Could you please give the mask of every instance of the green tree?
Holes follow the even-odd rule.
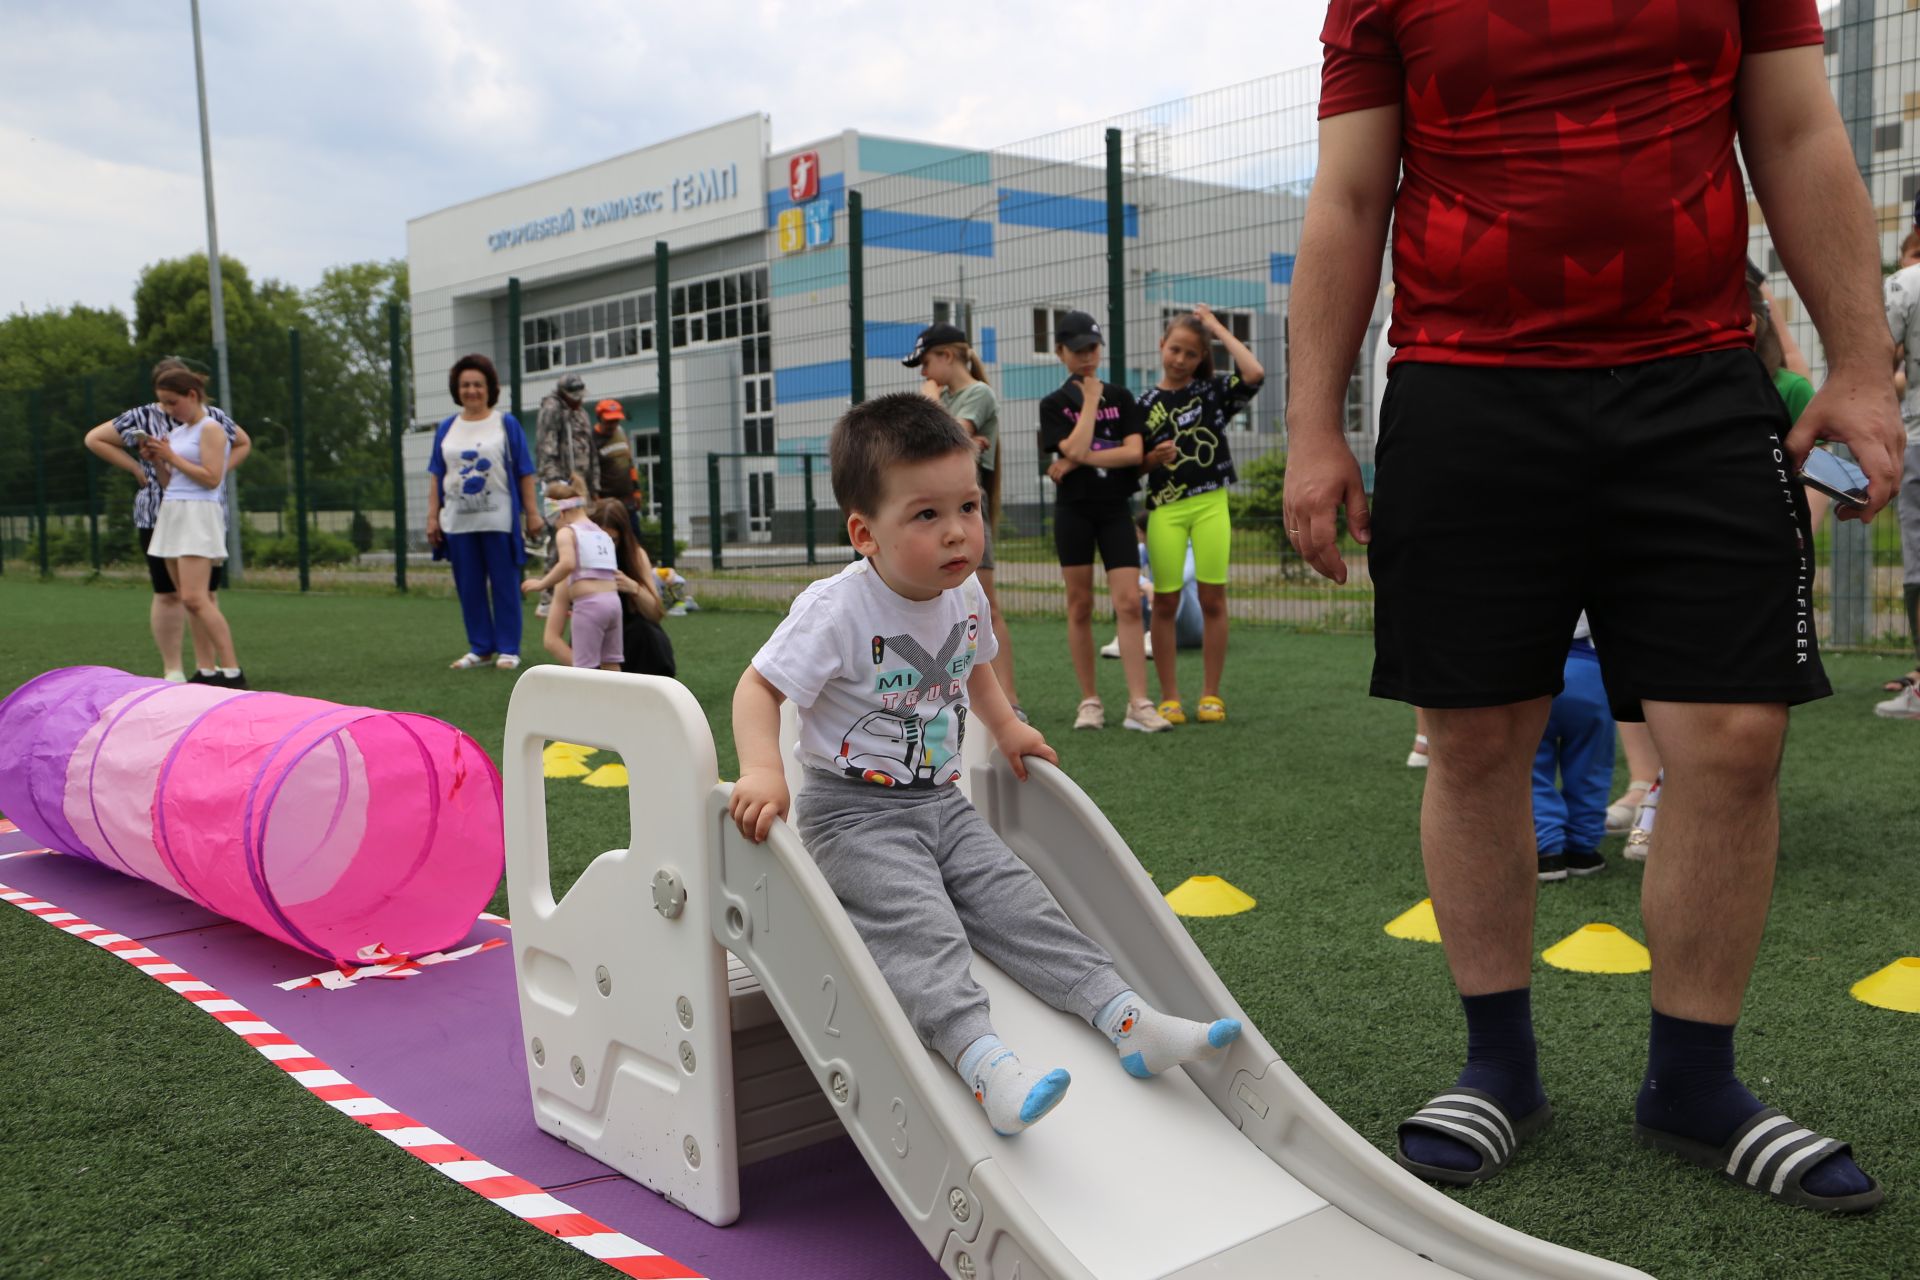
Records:
[[[126,315],[116,308],[98,309],[75,304],[72,308],[19,313],[0,319],[0,389],[21,390],[80,376],[98,369],[127,366],[134,360],[134,348]]]
[[[379,414],[370,422],[366,347],[353,323],[357,288],[377,297],[378,291],[356,268],[333,268],[313,295],[319,306],[309,306],[309,296],[283,282],[266,278],[256,282],[245,265],[223,256],[222,280],[232,385],[229,408],[253,437],[257,454],[242,477],[249,489],[281,487],[291,471],[292,394],[290,330],[300,330],[302,409],[310,500],[317,508],[341,505],[353,492],[387,475],[372,444],[375,428],[385,430],[384,377],[380,377]],[[204,349],[211,332],[211,304],[204,254],[154,263],[144,270],[135,293],[137,343],[146,358]],[[391,264],[369,264],[392,277]],[[374,305],[370,300],[358,303],[361,312]]]
[[[390,413],[389,349],[387,307],[392,301],[406,305],[410,291],[404,259],[346,264],[329,268],[303,301],[316,360],[326,362],[318,371],[324,379],[330,401],[327,411],[335,433],[325,442],[330,462],[361,475],[385,477],[388,469],[386,440]]]
[[[282,416],[288,401],[288,329],[301,323],[300,297],[296,288],[269,279],[256,286],[244,264],[222,255],[222,287],[232,386],[226,393],[229,406],[243,423],[267,415]],[[143,270],[135,288],[135,345],[141,358],[150,362],[172,354],[210,362],[212,315],[207,258],[203,253],[152,263]]]

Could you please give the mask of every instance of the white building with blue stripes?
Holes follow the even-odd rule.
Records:
[[[655,473],[662,451],[654,291],[656,242],[669,245],[673,502],[678,536],[706,547],[714,514],[707,455],[724,455],[718,509],[725,543],[793,541],[812,465],[815,504],[832,513],[824,460],[827,433],[854,393],[848,192],[861,194],[865,394],[914,389],[919,376],[899,364],[926,323],[948,319],[970,332],[1000,399],[1004,504],[1009,521],[1031,528],[1046,497],[1034,440],[1035,402],[1063,380],[1051,346],[1057,314],[1083,308],[1109,326],[1107,173],[1102,155],[1062,158],[963,149],[851,131],[775,153],[766,116],[753,115],[411,220],[409,228],[415,392],[422,420],[450,413],[444,375],[457,356],[475,350],[493,358],[505,380],[517,345],[526,425],[564,372],[583,376],[589,402],[621,400],[642,461]],[[1158,377],[1156,343],[1166,315],[1204,301],[1221,314],[1269,368],[1269,389],[1236,426],[1235,455],[1253,458],[1279,440],[1285,348],[1284,307],[1305,195],[1166,175],[1134,158],[1125,165],[1122,216],[1128,382],[1142,387]],[[519,281],[518,332],[509,324],[509,280]]]

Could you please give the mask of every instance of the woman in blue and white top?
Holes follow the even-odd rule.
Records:
[[[498,411],[499,379],[490,359],[478,354],[461,357],[449,373],[449,389],[461,411],[440,422],[427,465],[431,478],[427,531],[436,559],[449,559],[469,641],[469,651],[449,665],[458,671],[491,664],[506,671],[519,667],[523,620],[519,579],[526,555],[520,528],[528,539],[538,538],[545,528],[534,499],[535,467],[523,430],[515,416]]]
[[[134,407],[90,429],[83,442],[100,459],[131,474],[135,478],[134,523],[153,591],[150,618],[151,630],[162,660],[164,678],[174,683],[190,680],[182,662],[184,637],[189,633],[187,613],[164,560],[148,553],[167,477],[139,453],[143,439],[168,435],[173,424],[158,401]],[[223,428],[230,442],[226,469],[232,474],[252,450],[249,434],[218,407],[210,404],[206,413]],[[190,677],[194,683],[220,682],[216,654],[194,634],[195,673]],[[171,356],[155,365],[151,375],[155,380],[170,369],[188,367]],[[216,594],[224,585],[225,565],[215,565],[209,581],[209,593]]]
[[[148,553],[165,562],[194,632],[196,646],[215,653],[218,673],[206,682],[233,688],[246,688],[230,628],[209,585],[215,567],[226,559],[227,515],[221,489],[229,460],[229,439],[224,427],[211,416],[205,401],[206,377],[183,366],[167,369],[155,379],[156,398],[169,419],[167,435],[147,435],[138,445],[145,461],[167,470],[165,486]]]

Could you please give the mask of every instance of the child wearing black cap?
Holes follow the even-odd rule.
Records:
[[[977,472],[984,499],[985,546],[976,572],[992,615],[998,653],[991,664],[1020,722],[1027,720],[1016,689],[1013,652],[994,587],[994,536],[1000,510],[1000,489],[997,462],[998,407],[983,364],[962,328],[938,321],[921,332],[903,365],[921,370],[924,378],[920,393],[939,402],[966,430],[977,452]]]
[[[1098,694],[1092,626],[1092,564],[1096,547],[1106,570],[1128,696],[1123,728],[1155,733],[1171,728],[1147,695],[1136,542],[1130,506],[1144,454],[1142,416],[1131,393],[1098,377],[1104,341],[1097,323],[1086,311],[1070,311],[1061,318],[1056,329],[1056,354],[1068,371],[1068,380],[1039,403],[1039,444],[1041,456],[1056,455],[1046,473],[1057,485],[1054,530],[1056,550],[1067,590],[1069,648],[1081,694],[1074,725],[1076,729],[1104,728],[1104,708]]]

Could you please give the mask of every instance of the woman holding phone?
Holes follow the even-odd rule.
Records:
[[[83,439],[87,449],[107,463],[131,474],[136,482],[134,521],[153,591],[150,618],[151,632],[161,657],[164,678],[172,682],[227,683],[220,670],[219,654],[209,645],[201,629],[188,627],[189,615],[165,560],[150,553],[155,527],[171,472],[163,461],[157,465],[143,452],[143,442],[168,436],[176,425],[158,399],[94,426]],[[229,442],[226,469],[231,472],[249,455],[252,446],[247,432],[216,406],[203,404],[206,416],[221,427]],[[161,377],[174,370],[190,370],[184,361],[169,357],[155,365],[152,374],[157,392]],[[208,597],[215,597],[225,581],[224,562],[213,563],[207,585]],[[186,634],[192,635],[195,667],[191,674],[183,668],[183,641]]]

